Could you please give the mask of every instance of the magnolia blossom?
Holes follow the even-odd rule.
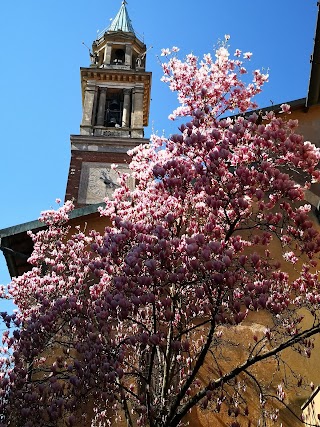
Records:
[[[224,47],[220,47],[216,52],[215,56],[217,57],[219,65],[222,65],[228,60],[229,54],[228,50]]]
[[[166,48],[164,49],[162,49],[161,52],[161,56],[166,56],[170,55],[171,52],[170,49]]]
[[[281,108],[280,114],[281,113],[286,113],[290,114],[291,113],[290,110],[290,105],[288,104],[281,104],[280,108]]]
[[[246,59],[251,59],[252,53],[250,52],[245,52],[244,54],[243,52],[243,57]]]
[[[298,259],[298,258],[293,251],[289,251],[291,252],[287,252],[283,254],[283,258],[287,261],[292,263],[293,264],[297,263]]]

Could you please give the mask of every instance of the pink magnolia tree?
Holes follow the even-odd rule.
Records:
[[[250,420],[263,425],[277,420],[280,403],[287,404],[287,389],[304,385],[304,379],[292,370],[284,356],[286,349],[292,348],[302,357],[309,357],[313,346],[312,337],[320,331],[319,314],[320,293],[315,261],[320,249],[320,237],[309,217],[310,207],[304,203],[304,192],[312,181],[319,181],[319,151],[295,131],[298,121],[288,119],[289,107],[282,105],[282,116],[269,112],[263,116],[244,113],[257,107],[251,98],[259,93],[268,76],[255,69],[251,83],[243,83],[246,72],[239,49],[231,60],[227,46],[221,45],[212,58],[209,53],[201,60],[190,54],[183,62],[166,50],[168,61],[163,64],[164,80],[178,95],[180,106],[170,118],[189,117],[176,134],[167,139],[153,135],[150,144],[139,146],[131,152],[131,170],[137,184],[133,192],[126,186],[126,176],[119,176],[120,186],[101,211],[107,226],[104,233],[69,229],[68,214],[73,207],[70,201],[57,210],[44,212],[41,219],[48,226],[33,236],[34,250],[29,261],[33,266],[30,271],[12,281],[3,297],[13,298],[19,310],[13,315],[1,314],[8,328],[15,325],[14,333],[4,332],[0,373],[0,426],[98,426],[117,425],[122,418],[128,426],[171,427],[184,425],[191,411],[197,408],[218,413],[233,427],[250,425]],[[248,328],[250,318],[260,312],[268,322],[256,330]],[[261,410],[259,416],[250,407],[254,395]],[[298,184],[291,176],[297,171],[303,177],[303,183]],[[267,363],[268,377],[262,375]],[[310,323],[302,321],[307,313]],[[226,113],[235,115],[223,119]]]

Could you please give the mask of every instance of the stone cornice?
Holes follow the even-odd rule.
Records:
[[[127,153],[127,151],[141,144],[145,144],[149,143],[149,140],[145,138],[131,138],[111,137],[79,135],[70,135],[71,150],[76,151],[104,152],[111,153]]]

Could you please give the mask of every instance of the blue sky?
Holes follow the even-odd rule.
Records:
[[[47,0],[43,2],[36,0],[17,0],[13,2],[2,2],[0,16],[0,100],[0,135],[1,140],[0,195],[1,204],[0,229],[36,219],[41,211],[52,207],[57,197],[64,198],[70,155],[69,134],[78,134],[81,115],[79,68],[89,66],[88,52],[81,41],[90,47],[98,32],[107,27],[120,8],[121,0]],[[212,51],[218,39],[223,39],[225,34],[230,34],[232,51],[236,48],[253,52],[252,67],[269,69],[270,80],[258,102],[261,107],[306,97],[310,72],[310,56],[313,50],[313,42],[318,8],[316,0],[271,0],[267,2],[230,0],[226,1],[208,0],[160,0],[128,0],[127,8],[136,32],[145,42],[148,47],[152,46],[148,53],[147,70],[153,72],[152,99],[149,127],[146,131],[146,138],[150,135],[152,127],[161,134],[164,129],[167,135],[175,131],[176,126],[167,120],[168,114],[176,107],[175,97],[160,80],[161,74],[158,57],[162,48],[175,45],[181,48],[181,56],[192,51],[198,55]],[[7,283],[9,279],[3,258],[0,253],[0,283]]]

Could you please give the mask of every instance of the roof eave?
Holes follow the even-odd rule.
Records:
[[[0,249],[4,255],[10,276],[15,277],[20,275],[25,271],[31,268],[27,261],[31,254],[33,246],[32,240],[28,233],[28,231],[36,232],[47,227],[44,223],[38,220],[35,220],[0,230]],[[70,220],[84,217],[95,214],[98,214],[98,208],[106,205],[103,203],[96,203],[98,204],[88,205],[84,207],[76,209],[70,212],[69,217]]]

